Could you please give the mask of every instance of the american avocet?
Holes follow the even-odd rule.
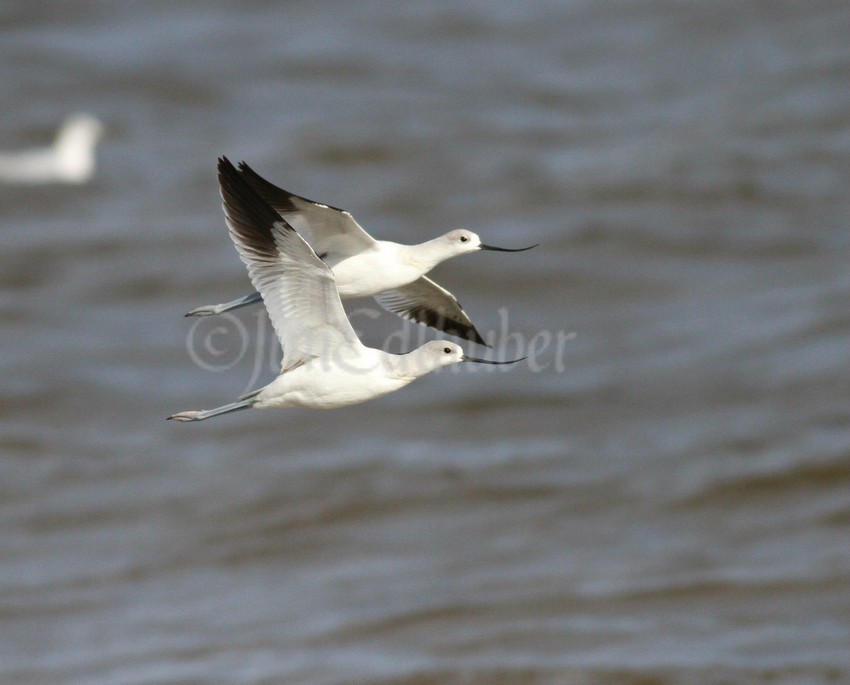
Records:
[[[483,244],[477,234],[461,228],[421,244],[407,245],[374,239],[355,220],[349,212],[303,198],[280,188],[267,181],[242,162],[240,166],[241,175],[253,189],[291,225],[304,235],[314,250],[333,271],[340,296],[344,299],[373,296],[383,308],[404,318],[483,345],[487,345],[453,295],[425,275],[438,264],[453,257],[481,250],[516,252],[527,250],[535,246],[513,249]],[[220,313],[258,302],[263,298],[259,291],[226,303],[201,306],[189,312],[185,316],[206,316]]]

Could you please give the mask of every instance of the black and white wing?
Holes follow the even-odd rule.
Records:
[[[318,255],[325,259],[329,256],[339,259],[354,255],[374,246],[376,242],[355,220],[349,212],[304,198],[276,186],[259,175],[244,162],[240,162],[239,167],[242,176],[257,194],[290,223],[297,231],[303,235]]]
[[[305,240],[271,207],[256,193],[227,159],[222,156],[217,167],[224,210],[231,237],[242,260],[246,265],[253,285],[261,294],[276,333],[283,347],[283,371],[291,369],[312,358],[330,354],[343,345],[361,345],[344,311],[332,272]]]
[[[456,297],[427,277],[422,277],[410,284],[376,295],[375,298],[382,307],[406,319],[482,345],[489,346],[475,328],[467,314],[462,309]]]

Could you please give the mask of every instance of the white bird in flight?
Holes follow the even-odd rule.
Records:
[[[291,225],[260,197],[225,157],[219,160],[218,173],[224,211],[230,235],[255,287],[261,295],[283,349],[282,371],[270,384],[240,397],[237,401],[209,410],[180,412],[168,418],[181,422],[196,421],[247,408],[275,408],[296,407],[326,409],[355,404],[398,390],[418,378],[441,367],[461,362],[508,364],[523,360],[491,361],[467,356],[461,347],[452,342],[432,341],[407,354],[396,355],[362,345],[344,311],[332,271]]]
[[[89,114],[75,114],[65,120],[58,131],[54,143],[49,147],[0,153],[0,182],[23,184],[37,184],[56,183],[83,184],[91,179],[95,170],[95,148],[103,133],[103,125],[99,120]]]
[[[425,275],[436,265],[452,257],[482,250],[513,252],[524,251],[536,246],[514,249],[504,248],[483,244],[477,234],[467,230],[455,230],[416,246],[376,240],[360,226],[349,212],[297,196],[272,184],[241,162],[239,166],[243,178],[276,212],[305,237],[318,255],[333,271],[340,296],[344,299],[373,296],[383,308],[404,318],[483,345],[487,345],[453,295]],[[185,316],[206,316],[220,313],[258,302],[263,298],[259,291],[226,303],[201,306],[189,312]]]

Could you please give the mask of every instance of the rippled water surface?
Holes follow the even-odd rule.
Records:
[[[545,684],[850,683],[850,67],[850,7],[844,2],[640,2],[12,3],[0,4],[0,150],[45,145],[65,114],[90,111],[107,125],[95,179],[87,186],[0,186],[0,363],[0,681],[6,685],[250,683]],[[495,348],[473,354],[530,357],[514,368],[447,369],[372,403],[328,412],[252,410],[189,426],[163,421],[176,410],[217,406],[272,378],[278,354],[261,308],[195,324],[183,312],[251,290],[222,220],[214,167],[219,154],[246,160],[263,175],[296,192],[349,209],[375,236],[413,243],[464,225],[498,246],[541,245],[520,254],[484,253],[443,263],[433,276],[456,294]],[[359,301],[348,308],[365,343],[398,351],[434,336]]]

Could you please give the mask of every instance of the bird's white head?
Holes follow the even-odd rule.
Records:
[[[397,363],[397,369],[401,376],[410,379],[416,378],[431,372],[443,366],[448,366],[463,361],[464,355],[463,349],[453,342],[439,341],[430,341],[413,351],[394,358]]]
[[[447,366],[464,361],[465,354],[462,348],[458,345],[451,342],[437,340],[426,343],[423,347],[427,354],[433,357],[435,363],[435,367]]]
[[[77,114],[67,118],[58,132],[55,145],[59,173],[63,180],[74,183],[81,183],[90,179],[94,172],[95,160],[95,146],[104,133],[104,127],[100,120],[88,114]]]
[[[465,254],[482,249],[482,243],[478,235],[471,231],[464,229],[456,229],[445,234],[441,237],[441,241],[444,245],[447,252],[450,252],[453,256]]]
[[[522,248],[505,248],[484,244],[476,233],[465,229],[456,229],[445,234],[439,239],[443,244],[447,252],[452,256],[456,256],[482,250],[486,250],[510,252],[518,252],[527,250],[537,246],[535,245]]]
[[[63,123],[58,134],[58,141],[72,141],[79,146],[89,146],[98,141],[103,134],[104,130],[102,122],[94,116],[84,113],[80,113],[69,116]]]

